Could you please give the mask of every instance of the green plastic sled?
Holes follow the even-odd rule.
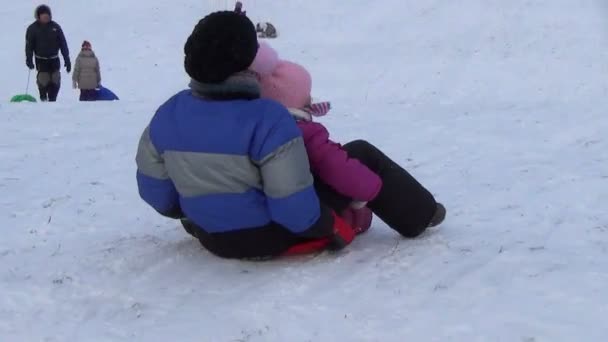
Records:
[[[17,95],[11,98],[10,102],[12,103],[29,102],[30,102],[34,103],[38,101],[31,95],[27,94],[20,94],[22,95]]]

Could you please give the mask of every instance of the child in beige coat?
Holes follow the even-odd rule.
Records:
[[[76,60],[73,72],[73,85],[74,89],[81,89],[80,101],[95,101],[97,92],[96,91],[100,86],[101,79],[99,62],[92,49],[91,43],[85,40],[82,45],[82,48]]]

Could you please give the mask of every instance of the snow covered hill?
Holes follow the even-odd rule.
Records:
[[[104,83],[124,98],[121,102],[80,104],[64,73],[64,86],[57,104],[11,105],[7,99],[24,90],[27,76],[23,54],[24,34],[37,2],[26,0],[3,3],[0,14],[4,32],[0,37],[0,99],[0,164],[0,341],[552,341],[607,341],[608,300],[608,141],[608,4],[602,0],[466,0],[462,1],[352,0],[345,2],[318,0],[244,0],[245,8],[253,20],[272,20],[282,35],[272,43],[282,55],[308,66],[314,77],[315,96],[333,101],[333,111],[325,121],[337,140],[369,139],[404,165],[449,208],[448,222],[417,240],[403,240],[380,222],[340,254],[261,263],[220,260],[208,254],[174,222],[159,217],[138,198],[135,181],[135,148],[141,131],[161,101],[188,83],[182,68],[182,45],[197,19],[213,9],[232,7],[229,1],[109,0],[98,6],[86,1],[52,0],[49,4],[68,37],[73,59],[83,38],[90,40],[101,61]]]

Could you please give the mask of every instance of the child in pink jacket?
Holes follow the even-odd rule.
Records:
[[[363,140],[353,141],[343,146],[330,140],[328,131],[322,124],[313,121],[313,117],[325,115],[330,109],[329,103],[311,104],[312,79],[307,70],[300,65],[279,59],[277,53],[267,43],[260,43],[258,54],[250,69],[259,74],[262,97],[273,99],[287,107],[295,118],[302,132],[305,145],[308,154],[317,192],[321,200],[338,212],[359,232],[367,230],[371,224],[372,212],[400,234],[407,237],[417,237],[429,227],[438,225],[444,220],[446,213],[444,206],[436,202],[433,196],[407,172],[373,145]]]

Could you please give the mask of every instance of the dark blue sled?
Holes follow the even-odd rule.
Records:
[[[102,86],[100,86],[100,87],[97,91],[97,101],[112,101],[119,100],[118,96],[113,92],[109,89]]]

